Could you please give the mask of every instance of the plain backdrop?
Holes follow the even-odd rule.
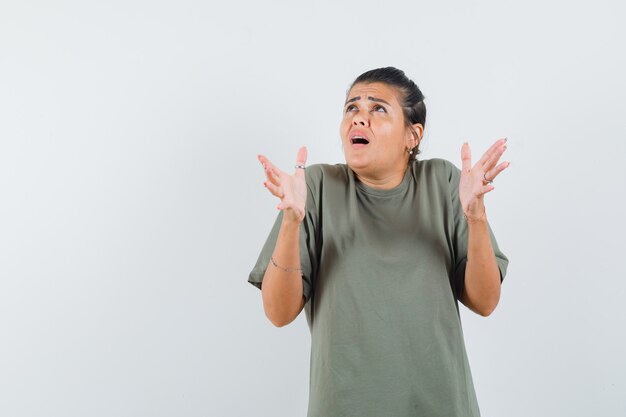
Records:
[[[460,306],[465,339],[482,417],[571,416],[626,416],[626,374],[624,225],[626,137],[624,7],[621,2],[387,1],[328,2],[324,1],[31,1],[3,0],[0,4],[0,416],[305,416],[308,398],[310,334],[303,314],[285,328],[275,328],[264,316],[260,291],[246,281],[275,218],[277,200],[263,188],[264,175],[256,155],[261,152],[287,171],[293,167],[298,146],[307,145],[310,163],[344,163],[338,132],[346,90],[353,79],[366,70],[391,65],[404,70],[425,93],[428,114],[421,158],[445,158],[460,166],[460,148],[468,140],[476,160],[497,138],[510,138],[504,159],[511,162],[486,198],[489,222],[510,263],[497,310],[485,319]]]

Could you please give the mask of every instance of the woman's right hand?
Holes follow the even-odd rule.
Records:
[[[296,168],[294,175],[290,175],[275,167],[264,155],[257,155],[264,168],[267,179],[264,185],[272,194],[280,199],[277,209],[284,211],[284,219],[301,223],[305,216],[307,189],[304,169]],[[301,165],[305,165],[307,156],[307,149],[303,146],[299,150],[297,155],[296,164]]]

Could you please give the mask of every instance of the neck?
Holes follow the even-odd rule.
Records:
[[[359,181],[368,186],[373,188],[382,189],[391,189],[397,187],[402,181],[404,177],[406,170],[409,166],[405,166],[404,169],[398,170],[384,174],[380,175],[372,174],[360,171],[361,172],[354,170],[356,176]]]

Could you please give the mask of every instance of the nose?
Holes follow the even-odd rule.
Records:
[[[369,127],[369,115],[367,112],[363,112],[359,111],[358,113],[353,116],[352,123],[353,126],[360,126]]]

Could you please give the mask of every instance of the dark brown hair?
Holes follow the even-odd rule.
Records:
[[[424,102],[424,96],[416,84],[406,76],[404,72],[394,67],[385,67],[368,71],[358,76],[348,89],[347,95],[355,84],[361,83],[365,84],[378,82],[383,83],[396,88],[400,93],[399,101],[402,107],[406,126],[411,130],[418,140],[418,145],[413,148],[413,153],[409,156],[409,161],[413,161],[419,153],[419,143],[421,140],[412,125],[420,122],[425,129],[426,115],[426,108]]]

